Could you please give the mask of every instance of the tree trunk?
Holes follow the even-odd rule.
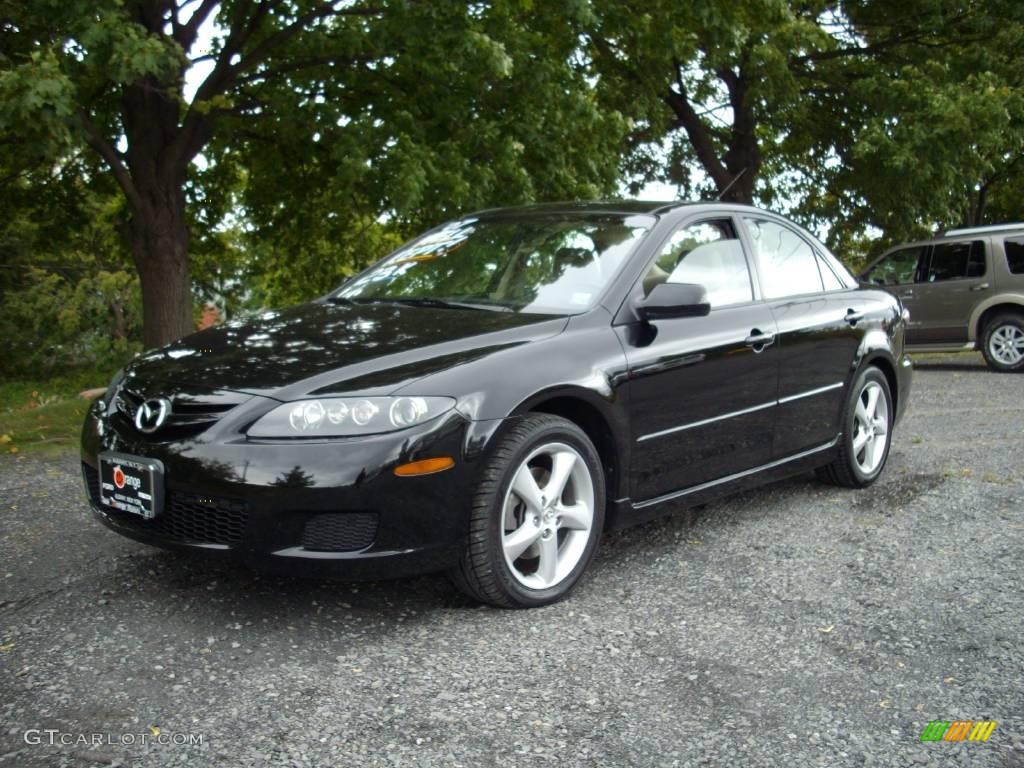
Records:
[[[143,341],[147,348],[165,345],[194,331],[188,251],[189,244],[184,187],[188,167],[194,152],[182,143],[178,103],[166,93],[168,84],[147,78],[126,88],[123,95],[125,136],[128,144],[126,158],[131,177],[132,194],[128,196],[131,213],[130,238],[131,250],[141,281],[143,313]]]
[[[983,224],[987,202],[988,183],[981,185],[977,193],[976,204],[973,206],[971,226],[980,226]]]
[[[189,235],[185,220],[184,197],[181,187],[171,182],[164,182],[163,189],[139,190],[145,204],[142,209],[133,212],[130,231],[131,249],[141,282],[143,314],[143,341],[147,348],[165,345],[193,331],[191,283],[189,274],[188,247]]]

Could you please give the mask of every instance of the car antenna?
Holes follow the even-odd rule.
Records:
[[[742,170],[741,170],[719,194],[717,198],[718,201],[721,201],[726,194],[746,172],[749,169],[746,167]]]

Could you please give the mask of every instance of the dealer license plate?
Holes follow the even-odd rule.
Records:
[[[103,505],[119,510],[139,515],[147,520],[154,517],[162,511],[164,466],[159,460],[117,453],[104,453],[99,455],[100,481],[100,500]]]

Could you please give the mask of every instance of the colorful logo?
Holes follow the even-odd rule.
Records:
[[[126,481],[125,475],[121,467],[118,466],[114,468],[113,475],[113,479],[115,486],[119,489],[123,489]]]
[[[921,741],[968,741],[984,742],[988,740],[997,725],[997,721],[930,721],[921,736]]]

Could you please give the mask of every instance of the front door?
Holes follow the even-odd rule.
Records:
[[[923,272],[929,249],[927,245],[915,245],[895,250],[883,257],[861,276],[861,280],[874,286],[878,286],[898,297],[911,314],[907,329],[906,340],[908,344],[922,343],[923,331],[919,318],[918,278]]]
[[[632,426],[633,499],[642,501],[711,481],[769,462],[773,437],[778,370],[775,325],[770,309],[754,299],[750,267],[731,218],[697,222],[681,227],[670,237],[642,281],[646,294],[659,282],[698,283],[705,287],[712,309],[708,316],[637,322],[617,327],[629,366],[627,393]]]

